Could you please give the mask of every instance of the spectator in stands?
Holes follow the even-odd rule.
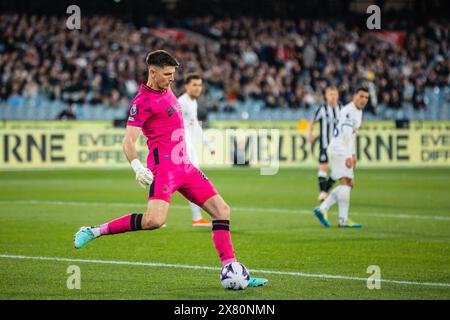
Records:
[[[327,85],[339,86],[341,103],[348,102],[355,85],[363,78],[371,89],[371,111],[376,113],[375,107],[378,102],[390,108],[399,108],[403,102],[412,102],[416,109],[425,110],[425,86],[450,86],[449,21],[431,21],[422,25],[413,26],[405,30],[404,46],[383,43],[365,30],[346,26],[343,22],[253,18],[247,17],[216,19],[212,17],[193,18],[190,27],[205,37],[163,38],[149,28],[139,29],[132,24],[107,16],[94,16],[83,18],[83,32],[60,29],[66,17],[31,16],[15,14],[1,14],[0,22],[0,98],[13,105],[22,105],[25,99],[35,99],[39,94],[51,100],[62,100],[70,92],[76,104],[102,104],[116,108],[123,99],[130,99],[146,76],[139,71],[146,68],[142,53],[149,48],[164,48],[175,53],[181,63],[180,80],[184,73],[195,70],[204,74],[205,86],[224,91],[226,111],[234,110],[235,101],[250,99],[262,100],[268,108],[307,108],[322,101],[321,93]],[[207,105],[218,107],[218,101],[211,98]],[[176,81],[174,91],[179,93],[181,82]]]
[[[6,102],[8,106],[15,107],[20,107],[24,104],[24,100],[21,95],[18,94],[17,90],[13,90],[10,96],[8,97]]]
[[[57,119],[58,120],[76,120],[77,118],[73,107],[70,103],[67,108],[58,114]]]

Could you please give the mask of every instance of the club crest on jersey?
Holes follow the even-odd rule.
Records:
[[[169,117],[173,115],[174,112],[180,111],[180,109],[181,109],[179,104],[175,105],[166,107],[166,109],[165,109]]]
[[[136,115],[138,111],[137,109],[137,105],[135,104],[133,104],[130,110],[130,115],[132,116]]]

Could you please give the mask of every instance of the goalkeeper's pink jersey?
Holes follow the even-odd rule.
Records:
[[[147,159],[147,167],[154,173],[154,178],[149,190],[148,200],[160,199],[170,203],[172,194],[177,190],[190,201],[200,206],[217,193],[216,189],[204,174],[197,168],[192,165],[186,152],[185,135],[181,108],[177,99],[170,88],[162,92],[156,91],[143,84],[131,104],[128,121],[128,125],[140,127],[147,138],[147,144],[149,151]]]
[[[170,87],[166,90],[160,92],[152,89],[145,84],[142,84],[136,96],[131,103],[127,125],[141,127],[143,133],[147,138],[147,145],[149,150],[149,154],[147,160],[147,167],[152,168],[156,165],[160,164],[164,166],[184,165],[191,164],[186,153],[185,134],[181,108],[176,97],[173,93]]]

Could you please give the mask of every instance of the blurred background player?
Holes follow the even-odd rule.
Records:
[[[123,142],[123,148],[125,155],[136,174],[136,179],[141,186],[145,188],[150,186],[148,196],[148,207],[145,213],[131,213],[98,226],[88,227],[81,227],[74,237],[74,247],[79,249],[98,237],[128,232],[144,230],[154,230],[163,226],[167,218],[172,194],[178,190],[184,197],[202,207],[212,218],[212,239],[223,266],[229,263],[237,261],[232,243],[230,231],[230,208],[217,191],[209,179],[198,169],[191,164],[186,154],[185,134],[181,108],[171,88],[176,69],[179,65],[178,61],[166,51],[158,50],[148,54],[146,59],[148,74],[148,81],[142,84],[136,96],[131,103],[130,112]],[[140,162],[136,148],[136,142],[142,132],[147,138],[148,155],[146,167]],[[259,286],[266,283],[268,279],[256,278],[250,278],[248,286]]]
[[[178,99],[182,110],[185,133],[187,153],[191,162],[195,167],[199,168],[199,159],[195,148],[197,139],[201,139],[202,143],[207,147],[209,152],[213,155],[215,154],[215,149],[204,134],[197,115],[198,107],[197,98],[202,94],[203,81],[199,74],[191,73],[186,76],[184,85],[185,91]],[[192,213],[192,226],[209,227],[212,223],[202,216],[200,207],[190,201],[189,203]]]
[[[338,226],[342,228],[361,228],[363,225],[352,222],[348,217],[350,194],[353,187],[354,171],[356,164],[355,148],[357,131],[361,125],[362,119],[362,111],[368,102],[369,96],[368,89],[361,87],[357,89],[352,101],[342,108],[337,128],[327,150],[328,156],[330,160],[331,176],[334,180],[339,180],[340,185],[333,190],[329,196],[319,207],[314,209],[314,213],[322,224],[328,228],[330,225],[327,215],[329,208],[337,202],[339,207],[339,222]]]
[[[329,169],[328,156],[326,151],[332,137],[334,130],[336,129],[341,107],[338,103],[339,99],[339,93],[337,87],[328,87],[325,91],[325,104],[319,106],[312,119],[309,124],[308,135],[308,140],[312,145],[316,138],[313,133],[314,126],[316,122],[319,122],[320,127],[319,142],[320,149],[319,156],[319,164],[318,179],[320,192],[318,198],[319,202],[325,200],[328,196],[328,192],[332,187],[335,181],[332,177],[327,177],[327,173]]]

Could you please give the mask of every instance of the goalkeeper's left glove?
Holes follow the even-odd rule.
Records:
[[[144,167],[140,161],[138,160],[140,159],[133,159],[135,160],[131,161],[131,165],[136,174],[136,179],[140,185],[141,187],[145,188],[153,183],[153,175],[150,169]]]

